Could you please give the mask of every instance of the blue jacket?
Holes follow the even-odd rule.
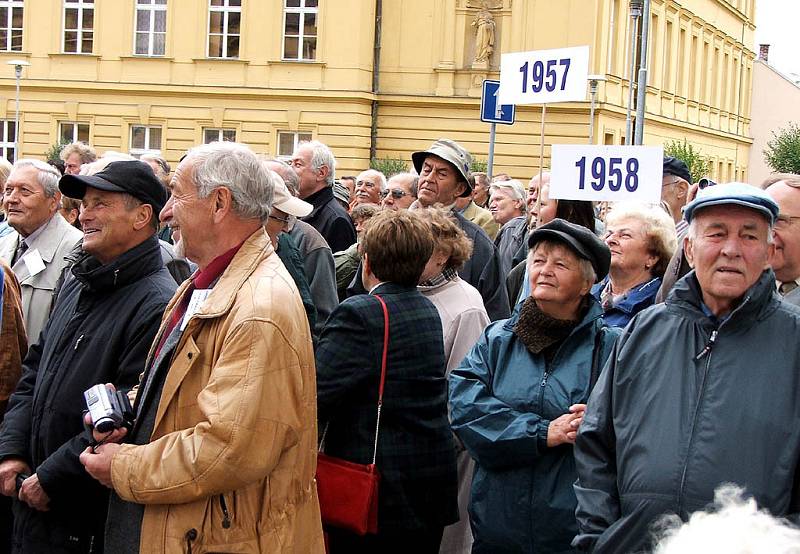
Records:
[[[608,326],[624,328],[633,317],[633,316],[648,307],[654,304],[655,298],[660,288],[662,282],[662,278],[654,278],[631,289],[630,292],[611,308],[605,312],[603,317]],[[592,287],[591,294],[599,301],[601,300],[600,296],[609,279],[607,277]]]
[[[602,308],[592,299],[590,308],[584,318],[564,341],[548,368],[543,354],[533,355],[512,331],[520,316],[516,312],[511,319],[495,322],[487,328],[476,345],[449,378],[452,427],[476,462],[470,509],[474,540],[473,553],[552,553],[571,552],[570,543],[577,530],[574,512],[577,505],[573,484],[577,477],[571,444],[548,448],[546,442],[549,422],[565,413],[573,403],[586,403],[589,393],[593,351],[597,340],[600,369],[610,353],[620,330],[607,327],[602,319]]]

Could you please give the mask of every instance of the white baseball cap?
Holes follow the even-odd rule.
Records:
[[[292,195],[287,188],[283,179],[275,171],[271,172],[274,184],[273,195],[273,202],[272,206],[290,215],[297,217],[304,217],[311,213],[313,209],[312,205]]]

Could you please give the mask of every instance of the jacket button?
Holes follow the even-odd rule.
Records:
[[[189,352],[187,355],[188,359],[192,359],[193,355],[193,353]]]
[[[192,528],[186,534],[186,538],[191,541],[193,541],[197,539],[198,533],[196,529]]]

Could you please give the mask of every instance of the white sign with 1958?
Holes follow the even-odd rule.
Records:
[[[551,179],[549,193],[549,198],[598,201],[615,201],[632,200],[648,203],[656,203],[660,202],[663,165],[663,148],[659,146],[598,146],[576,145],[553,145],[551,155]]]
[[[581,101],[585,100],[586,96],[589,60],[589,46],[503,54],[501,58],[501,68],[499,102],[503,104],[537,104],[558,102]]]

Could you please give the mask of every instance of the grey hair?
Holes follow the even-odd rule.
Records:
[[[386,191],[387,187],[387,180],[384,174],[378,170],[372,169],[368,169],[358,174],[356,181],[356,185],[364,177],[370,174],[377,174],[379,178],[381,191]]]
[[[276,173],[282,178],[287,188],[293,196],[298,196],[299,192],[299,186],[300,180],[295,169],[285,161],[277,158],[264,158],[264,162],[268,164],[267,167]]]
[[[544,239],[538,242],[529,250],[526,264],[530,266],[535,253],[543,244],[549,248],[556,246],[563,247],[574,254],[578,261],[582,277],[592,285],[597,282],[597,274],[593,266],[589,260],[577,255],[572,248],[567,246],[562,242]]]
[[[511,199],[514,200],[519,201],[521,210],[523,215],[527,213],[527,193],[521,182],[511,179],[513,180],[501,181],[495,182],[491,184],[489,189],[490,195],[501,188],[509,191]]]
[[[13,169],[25,167],[33,167],[37,169],[37,181],[42,186],[46,196],[50,198],[54,197],[59,190],[58,185],[61,176],[58,170],[52,166],[40,160],[32,159],[23,159],[19,160],[13,165]]]
[[[697,240],[698,236],[698,231],[696,223],[698,213],[692,219],[692,220],[689,224],[686,237],[691,241]],[[767,245],[773,244],[773,234],[774,224],[769,220],[765,218],[768,224]]]
[[[314,140],[315,141],[301,142],[299,146],[307,145],[312,149],[311,164],[313,170],[318,171],[322,166],[326,166],[329,170],[326,182],[328,186],[332,186],[335,180],[336,159],[329,147],[320,141]]]
[[[264,224],[269,217],[273,200],[273,180],[268,170],[257,156],[244,144],[227,142],[214,142],[189,149],[186,157],[193,169],[193,180],[197,187],[199,198],[206,198],[216,189],[224,187],[230,191],[233,201],[233,212],[243,219],[257,219]]]
[[[411,194],[416,199],[418,195],[418,189],[419,175],[415,173],[407,172],[401,172],[390,176],[389,181],[398,178],[409,181]],[[388,181],[387,186],[388,188]]]

